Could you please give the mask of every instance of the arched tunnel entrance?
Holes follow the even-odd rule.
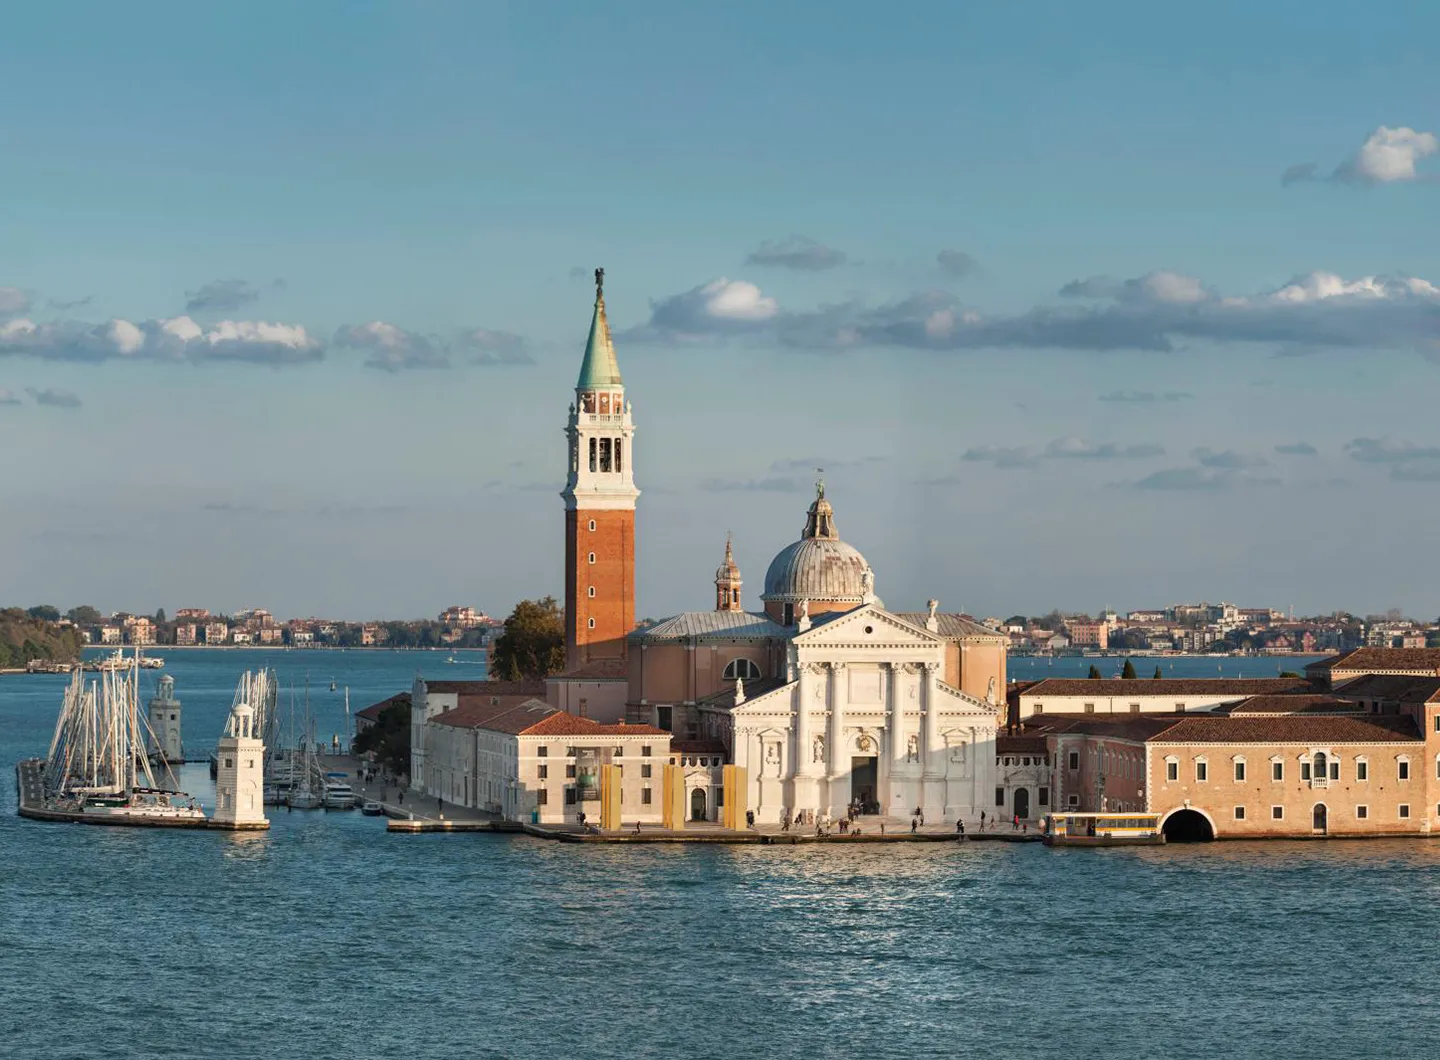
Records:
[[[1191,809],[1181,809],[1169,815],[1162,824],[1162,831],[1167,843],[1186,843],[1209,842],[1214,840],[1214,832],[1208,819],[1198,811]]]

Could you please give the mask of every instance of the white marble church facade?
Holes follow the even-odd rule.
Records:
[[[928,823],[973,818],[994,799],[996,725],[1002,709],[993,690],[987,703],[944,683],[946,640],[939,633],[896,616],[874,603],[850,611],[827,614],[812,625],[803,616],[788,643],[785,684],[747,699],[742,682],[733,696],[699,706],[703,730],[730,745],[732,762],[747,768],[748,802],[760,823],[770,824],[811,811],[838,819],[857,801],[871,805],[886,817],[908,818],[918,807]]]

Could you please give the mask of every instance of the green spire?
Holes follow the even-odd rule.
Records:
[[[591,326],[577,386],[580,390],[598,389],[623,385],[606,315],[603,293],[604,269],[595,269],[597,294]]]

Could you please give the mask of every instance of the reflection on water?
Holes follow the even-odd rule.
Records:
[[[1320,1040],[1327,1054],[1346,1057],[1434,1055],[1425,1013],[1439,965],[1426,943],[1440,875],[1440,846],[1425,841],[1302,842],[1089,850],[969,843],[876,848],[578,847],[496,835],[386,836],[383,822],[354,813],[274,814],[270,833],[177,832],[50,826],[15,819],[13,790],[0,789],[0,984],[0,1053],[7,1057],[430,1058],[591,1056],[596,1057],[1271,1057]],[[0,751],[10,761],[54,719],[48,707],[38,728],[21,687],[0,684]],[[414,663],[403,657],[369,691],[402,687]],[[232,682],[214,677],[217,729]],[[197,716],[213,708],[197,694]]]

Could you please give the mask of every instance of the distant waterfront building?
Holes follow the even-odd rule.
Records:
[[[1109,644],[1109,626],[1102,621],[1092,622],[1087,619],[1077,619],[1066,622],[1066,629],[1071,645],[1077,648],[1105,651]]]
[[[175,645],[180,646],[192,646],[198,643],[199,637],[199,626],[193,622],[180,622],[175,626]]]
[[[441,625],[450,628],[466,629],[475,627],[480,625],[485,621],[487,616],[472,607],[456,605],[447,608],[441,612],[438,618]]]
[[[228,643],[229,638],[229,625],[223,621],[206,622],[203,628],[204,643],[208,645],[216,645]]]
[[[98,641],[103,645],[118,645],[122,643],[123,637],[123,631],[119,625],[105,625],[99,628],[99,632]]]
[[[257,638],[259,643],[263,645],[277,645],[283,643],[284,637],[284,630],[277,626],[263,626],[257,632]]]
[[[129,616],[123,621],[125,642],[131,645],[139,646],[152,645],[156,643],[156,632],[153,622],[146,616]]]
[[[207,621],[210,617],[210,612],[208,608],[180,608],[175,613],[174,617],[179,620]]]

